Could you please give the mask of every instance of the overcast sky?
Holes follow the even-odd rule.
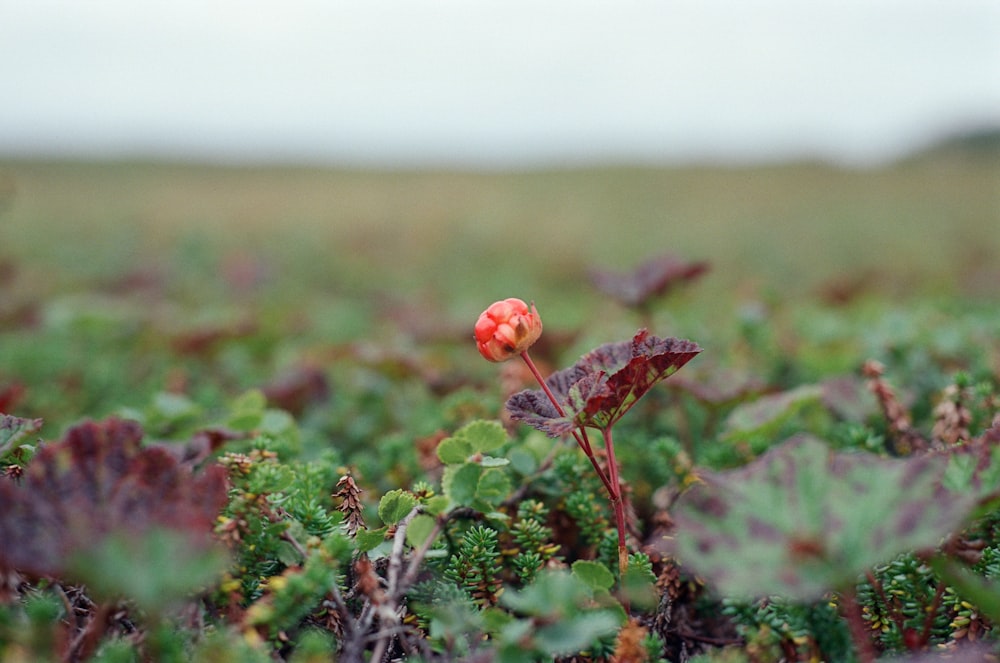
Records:
[[[160,155],[228,160],[245,158],[379,165],[417,164],[498,165],[611,160],[620,161],[737,160],[816,156],[853,164],[886,160],[949,131],[1000,121],[1000,2],[994,0],[415,0],[300,1],[124,0],[0,0],[0,155],[35,153],[110,156]]]

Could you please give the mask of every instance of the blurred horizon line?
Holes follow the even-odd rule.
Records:
[[[808,148],[727,152],[709,149],[672,154],[649,154],[625,149],[596,151],[592,148],[574,153],[552,149],[517,155],[490,156],[480,153],[475,156],[440,151],[436,154],[414,153],[403,156],[333,154],[291,149],[278,150],[252,147],[186,149],[182,146],[129,146],[75,149],[41,147],[21,148],[0,145],[0,162],[136,164],[232,168],[289,168],[376,171],[422,171],[519,172],[554,170],[733,168],[775,167],[806,164],[853,170],[879,169],[921,158],[943,150],[956,149],[969,153],[987,152],[993,155],[1000,154],[1000,121],[967,122],[956,128],[928,134],[924,140],[914,140],[894,150],[884,150],[879,158],[857,159]]]

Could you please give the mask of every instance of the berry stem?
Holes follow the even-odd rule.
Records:
[[[613,501],[618,496],[617,481],[612,481],[603,469],[595,456],[586,431],[583,426],[579,426],[579,430],[572,431],[573,436],[591,463]],[[565,411],[553,394],[531,358],[526,349],[520,355],[523,360],[560,416],[565,417]]]
[[[608,458],[608,464],[610,479],[615,489],[613,493],[609,492],[615,516],[618,538],[619,571],[623,577],[628,566],[628,554],[626,542],[624,507],[617,462],[614,450],[614,445],[610,426],[602,429],[602,433]]]
[[[594,454],[585,429],[581,426],[578,432],[573,430],[573,436],[590,461],[606,489],[615,516],[618,539],[618,557],[620,572],[623,576],[628,566],[628,554],[626,542],[624,507],[612,435],[610,426],[602,430],[608,461],[608,471],[605,472]],[[565,412],[547,385],[526,349],[520,355],[560,416],[566,417]]]

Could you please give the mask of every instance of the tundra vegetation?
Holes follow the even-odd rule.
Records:
[[[1000,222],[996,193],[1000,162],[992,153],[946,150],[867,172],[814,164],[759,168],[619,169],[526,173],[366,172],[107,163],[0,162],[0,661],[260,661],[702,662],[995,660],[1000,628]]]

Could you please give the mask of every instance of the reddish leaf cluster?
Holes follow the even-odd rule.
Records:
[[[706,261],[689,262],[674,255],[667,254],[653,258],[641,264],[632,271],[622,274],[601,270],[591,270],[590,277],[595,286],[600,290],[626,306],[641,308],[648,305],[653,298],[664,294],[678,284],[693,280],[708,270],[709,266]]]
[[[514,420],[521,421],[552,436],[565,434],[582,425],[606,430],[622,417],[652,386],[676,372],[702,350],[695,342],[673,338],[661,339],[642,329],[629,341],[605,344],[586,354],[573,367],[551,374],[546,383],[567,414],[562,417],[542,390],[527,390],[514,395],[506,402],[507,409]]]
[[[226,502],[228,486],[224,467],[213,465],[196,474],[165,447],[142,447],[143,429],[135,422],[112,418],[102,422],[88,422],[72,428],[61,441],[45,445],[32,460],[19,484],[0,480],[0,569],[14,569],[34,575],[60,575],[72,554],[94,547],[111,533],[140,534],[155,527],[171,529],[184,534],[196,543],[208,540],[217,514]]]
[[[26,390],[23,384],[15,381],[3,384],[0,384],[0,412],[9,412],[13,410],[23,398]]]
[[[317,367],[311,366],[303,366],[280,375],[262,387],[263,392],[269,403],[296,416],[300,415],[313,405],[321,404],[329,399],[331,391],[329,382],[324,371]]]

